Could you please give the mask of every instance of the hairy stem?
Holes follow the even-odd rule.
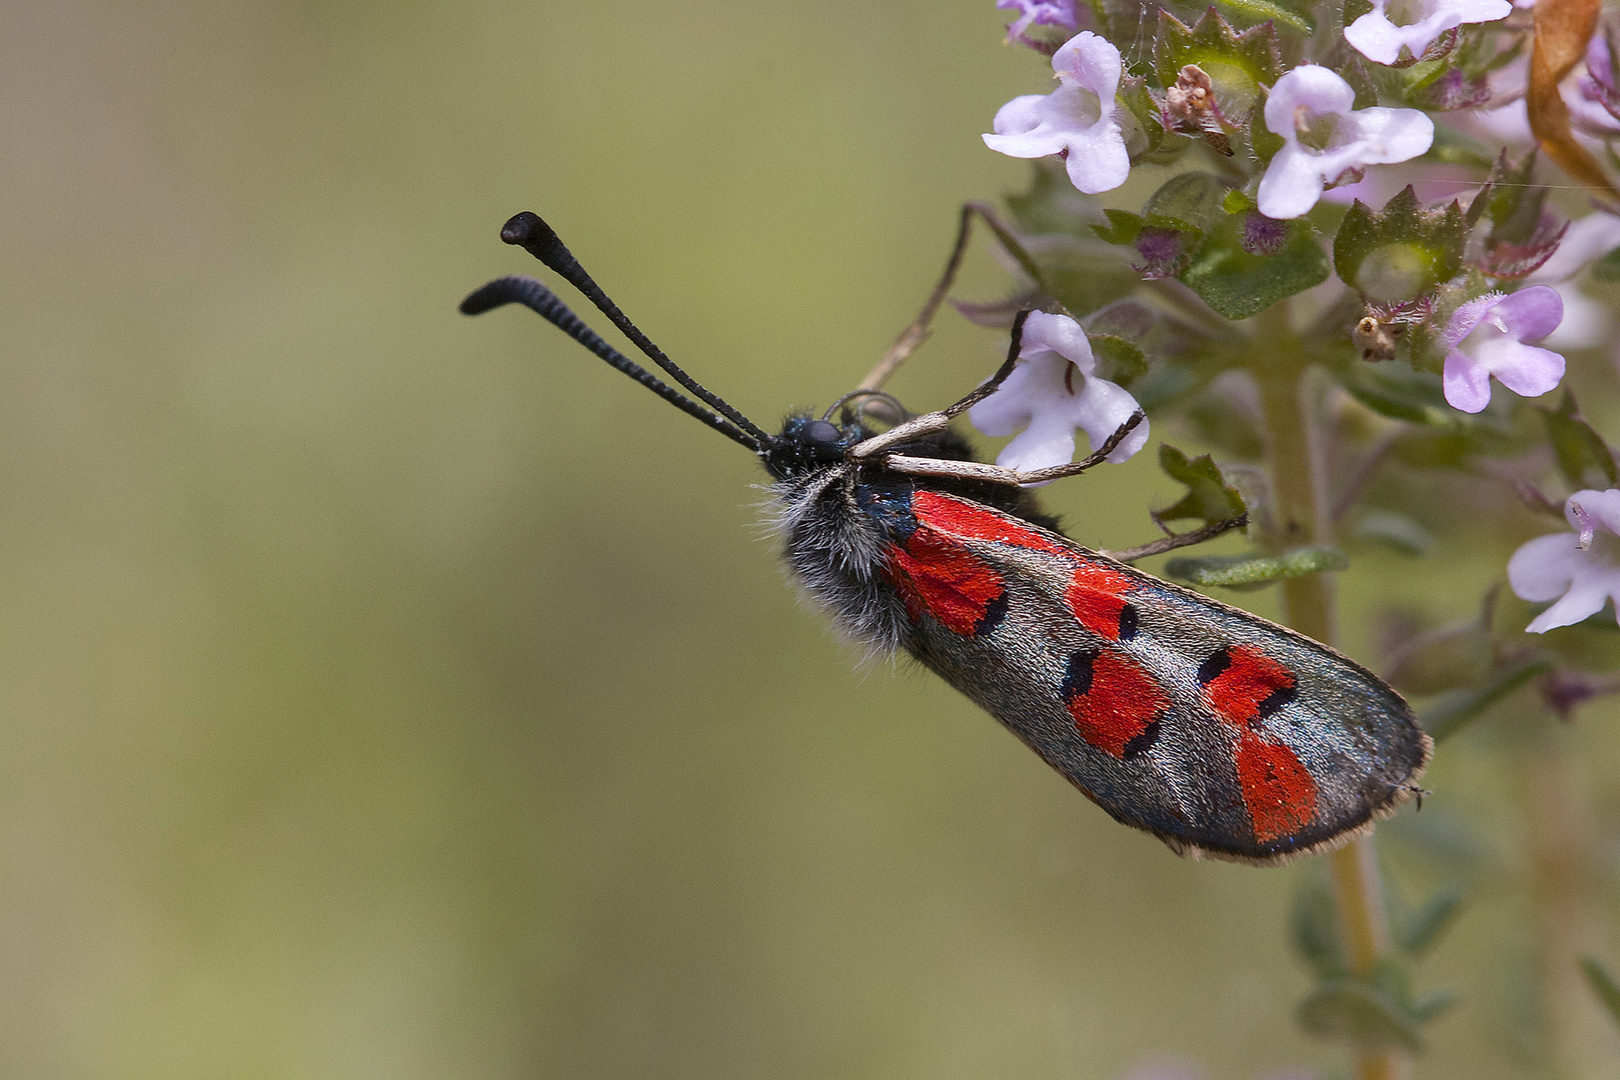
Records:
[[[1322,449],[1317,437],[1318,387],[1303,346],[1289,324],[1287,302],[1274,305],[1256,317],[1253,369],[1259,381],[1271,476],[1271,505],[1262,529],[1262,541],[1273,554],[1307,544],[1333,543],[1331,508],[1326,504]],[[1355,975],[1372,978],[1391,945],[1373,837],[1370,833],[1329,855],[1343,949]],[[1285,623],[1331,646],[1337,637],[1334,582],[1330,575],[1318,573],[1285,580],[1281,587]],[[1406,1074],[1407,1057],[1395,1049],[1371,1048],[1357,1051],[1356,1080],[1393,1080]]]

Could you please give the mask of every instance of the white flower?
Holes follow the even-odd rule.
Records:
[[[1019,363],[995,392],[969,410],[969,420],[980,432],[997,438],[1023,430],[1000,452],[997,464],[1024,472],[1067,463],[1074,458],[1076,428],[1085,432],[1093,449],[1102,445],[1140,406],[1127,390],[1095,375],[1096,361],[1084,329],[1071,317],[1032,311],[1024,324]],[[1107,458],[1110,463],[1123,463],[1147,443],[1150,424],[1143,419]]]
[[[1505,18],[1512,10],[1512,4],[1505,0],[1373,0],[1373,10],[1363,15],[1343,31],[1345,39],[1366,57],[1380,64],[1390,65],[1398,61],[1403,44],[1414,57],[1420,57],[1432,42],[1442,34],[1462,24],[1492,22]]]
[[[1565,515],[1574,532],[1546,535],[1525,543],[1512,555],[1507,568],[1511,588],[1520,598],[1532,602],[1556,601],[1526,627],[1527,632],[1537,633],[1577,623],[1602,610],[1607,601],[1620,597],[1620,488],[1601,491],[1589,489],[1575,492],[1565,503]]]
[[[1406,161],[1427,151],[1433,140],[1433,121],[1416,109],[1371,108],[1352,112],[1355,91],[1335,72],[1317,65],[1303,65],[1278,78],[1264,107],[1265,126],[1286,141],[1272,159],[1258,189],[1259,210],[1266,216],[1279,219],[1299,218],[1313,208],[1327,185],[1348,174],[1351,179],[1365,165]]]
[[[1467,413],[1478,413],[1486,407],[1491,397],[1490,380],[1493,376],[1511,391],[1525,397],[1535,397],[1554,389],[1565,373],[1565,359],[1561,354],[1529,344],[1551,335],[1564,317],[1561,294],[1549,286],[1535,285],[1509,295],[1491,293],[1463,304],[1452,316],[1443,334],[1449,350],[1445,358],[1442,379],[1444,397],[1451,406]]]
[[[1122,65],[1119,50],[1106,40],[1087,30],[1068,40],[1052,57],[1053,69],[1061,85],[1049,95],[1023,95],[1002,106],[994,120],[994,133],[982,136],[989,149],[1017,158],[1064,157],[1071,182],[1082,192],[1093,194],[1119,187],[1127,177],[1130,166],[1123,133],[1114,115]]]

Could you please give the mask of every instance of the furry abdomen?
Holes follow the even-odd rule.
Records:
[[[911,628],[904,605],[886,575],[887,554],[895,539],[895,526],[861,507],[861,495],[851,478],[852,465],[837,465],[783,479],[771,487],[778,502],[776,524],[783,541],[783,556],[791,573],[812,600],[832,617],[839,631],[874,654],[885,654],[910,645]]]

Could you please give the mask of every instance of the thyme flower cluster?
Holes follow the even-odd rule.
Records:
[[[1017,294],[1002,303],[960,306],[973,319],[1002,326],[1017,307],[1032,307],[1019,364],[1002,388],[973,409],[969,418],[987,436],[1013,436],[998,461],[1028,471],[1072,460],[1079,431],[1096,447],[1133,411],[1196,413],[1214,399],[1245,400],[1238,372],[1254,373],[1251,321],[1278,309],[1351,408],[1397,447],[1446,432],[1458,448],[1448,466],[1505,473],[1542,508],[1558,506],[1537,487],[1536,464],[1556,459],[1570,491],[1563,512],[1571,530],[1524,543],[1505,571],[1514,593],[1539,608],[1523,627],[1536,634],[1592,617],[1620,595],[1620,495],[1612,452],[1566,394],[1562,405],[1546,397],[1566,383],[1566,352],[1602,343],[1610,315],[1579,288],[1591,274],[1620,279],[1620,192],[1598,187],[1573,159],[1620,161],[1620,80],[1606,27],[1597,28],[1573,74],[1555,88],[1567,117],[1564,130],[1548,135],[1546,97],[1530,71],[1535,29],[1530,9],[1499,0],[1350,0],[1349,11],[1285,0],[1260,6],[1120,5],[1062,0],[998,0],[1012,18],[1006,37],[1050,69],[1051,89],[1016,97],[997,110],[983,141],[991,151],[1036,162],[1033,188],[1007,201],[1012,221],[997,231],[1020,270]],[[1145,422],[1109,456],[1120,463],[1147,444]],[[1588,196],[1549,198],[1552,188],[1579,188],[1557,169],[1574,169]],[[1537,145],[1574,148],[1538,156]]]

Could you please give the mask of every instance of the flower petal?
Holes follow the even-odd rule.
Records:
[[[1481,412],[1488,404],[1491,396],[1488,367],[1453,348],[1445,358],[1442,379],[1443,394],[1448,404],[1460,411],[1471,413]]]
[[[1500,343],[1504,348],[1490,360],[1490,372],[1508,389],[1523,397],[1536,397],[1555,389],[1565,372],[1565,358],[1556,352],[1507,340]]]
[[[1416,109],[1388,108],[1363,109],[1350,115],[1357,121],[1357,134],[1361,143],[1360,162],[1367,164],[1388,164],[1406,161],[1425,153],[1433,143],[1434,131],[1433,121],[1424,113]]]
[[[1611,489],[1604,491],[1586,489],[1573,493],[1566,502],[1566,518],[1574,529],[1580,527],[1571,511],[1574,505],[1580,505],[1589,520],[1593,520],[1612,533],[1620,536],[1620,489]]]
[[[1274,219],[1283,220],[1301,217],[1313,207],[1321,196],[1325,184],[1317,162],[1310,153],[1290,143],[1277,152],[1261,180],[1258,191],[1258,208],[1263,215]]]
[[[1095,371],[1095,358],[1089,339],[1082,327],[1070,316],[1032,311],[1025,321],[1020,346],[1020,356],[1031,360],[1045,351],[1055,352],[1075,364],[1083,374],[1090,375]],[[1061,380],[1064,374],[1059,370],[1054,377]]]
[[[1083,136],[1071,140],[1065,164],[1068,176],[1078,191],[1088,194],[1096,194],[1112,190],[1124,184],[1128,177],[1130,168],[1129,156],[1119,125],[1110,118],[1099,123]]]
[[[1574,534],[1565,532],[1538,537],[1520,546],[1509,560],[1507,570],[1510,587],[1520,599],[1535,603],[1550,601],[1566,593],[1574,582],[1576,561],[1583,557]]]
[[[990,149],[1008,156],[1023,158],[1035,158],[1048,156],[1061,152],[1067,145],[1066,133],[1046,124],[1043,107],[1048,99],[1043,95],[1026,95],[1014,99],[999,109],[993,122],[994,134],[985,134],[981,137]]]
[[[1086,432],[1093,452],[1100,447],[1140,408],[1137,402],[1127,390],[1107,380],[1094,377],[1087,379],[1079,397],[1081,410],[1077,425]],[[1116,464],[1123,463],[1143,448],[1149,437],[1149,422],[1144,418],[1104,460]]]
[[[1374,11],[1363,14],[1343,31],[1346,41],[1361,54],[1377,63],[1388,65],[1395,63],[1399,56],[1401,45],[1406,43],[1406,39],[1383,11],[1384,3],[1378,2]]]
[[[1575,624],[1601,611],[1610,594],[1608,590],[1596,583],[1575,586],[1561,599],[1537,616],[1525,629],[1530,633],[1544,633],[1551,629]]]
[[[1302,105],[1315,114],[1349,114],[1354,104],[1354,91],[1344,79],[1328,68],[1307,63],[1295,68],[1279,78],[1272,88],[1264,110],[1265,123],[1269,130],[1292,141],[1295,130],[1295,110]]]
[[[1502,321],[1505,330],[1520,341],[1535,341],[1544,338],[1556,329],[1563,317],[1563,301],[1557,290],[1545,285],[1534,285],[1522,289],[1504,298],[1494,311]]]
[[[1104,38],[1090,31],[1082,31],[1063,44],[1052,56],[1053,70],[1060,79],[1073,82],[1089,91],[1111,108],[1114,102],[1122,72],[1122,59],[1118,48]]]

